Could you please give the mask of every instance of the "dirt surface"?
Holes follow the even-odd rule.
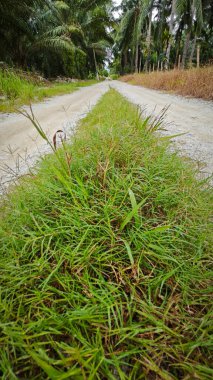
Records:
[[[109,89],[109,85],[117,90],[132,102],[145,109],[145,113],[158,115],[165,106],[169,106],[165,119],[165,129],[164,134],[172,135],[179,133],[185,133],[184,135],[175,138],[175,144],[179,148],[181,153],[199,162],[199,168],[205,175],[211,175],[213,171],[213,103],[197,99],[190,99],[168,94],[153,90],[131,85],[117,81],[109,82],[106,81],[86,88],[82,88],[71,94],[54,97],[44,102],[33,105],[33,112],[50,139],[58,129],[63,129],[69,137],[72,134],[79,119],[84,116],[105,92]],[[33,166],[40,155],[48,152],[48,148],[30,122],[24,116],[15,114],[0,114],[0,182],[3,190],[14,178],[25,173]]]
[[[174,139],[175,147],[179,150],[181,155],[189,157],[197,163],[199,170],[205,178],[213,174],[213,102],[173,95],[159,91],[149,89],[139,86],[132,85],[120,82],[121,81],[114,81],[113,86],[129,100],[138,105],[144,110],[147,115],[153,114],[158,115],[164,107],[169,107],[165,116],[165,129],[162,133],[167,135],[184,134]]]
[[[51,151],[46,142],[40,137],[31,122],[22,115],[18,114],[4,114],[3,112],[0,116],[0,192],[3,192],[6,187],[14,180],[27,172],[36,162],[41,155]],[[56,131],[60,129],[64,130],[68,138],[72,134],[79,119],[85,116],[96,103],[99,99],[109,88],[109,84],[106,82],[102,83],[80,89],[73,93],[54,97],[47,100],[41,103],[37,103],[32,106],[33,112],[43,129],[51,141]],[[30,112],[30,108],[25,106],[24,109]]]

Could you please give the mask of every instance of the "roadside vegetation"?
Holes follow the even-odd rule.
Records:
[[[115,35],[114,58],[112,65],[113,72],[118,72],[122,75],[130,73],[147,72],[154,69],[168,70],[177,67],[182,69],[202,66],[212,64],[213,50],[213,2],[210,0],[163,0],[126,0],[121,2],[120,9],[120,16]]]
[[[38,71],[45,77],[57,77],[58,75],[82,79],[92,76],[98,75],[98,69],[103,69],[106,52],[113,40],[107,30],[112,27],[111,10],[111,0],[98,0],[94,1],[82,0],[67,0],[61,1],[51,0],[24,0],[20,1],[8,0],[0,0],[0,12],[1,16],[0,27],[0,60],[10,65],[12,64],[25,70]]]
[[[186,70],[174,70],[161,72],[161,71],[147,73],[133,74],[126,75],[120,78],[121,81],[154,89],[160,90],[164,90],[168,92],[173,92],[185,96],[189,96],[198,98],[202,98],[208,100],[213,100],[213,66],[203,68]]]
[[[176,154],[168,151],[169,138],[156,136],[154,132],[161,127],[162,119],[141,119],[140,111],[111,89],[87,117],[80,124],[71,145],[67,142],[53,154],[41,159],[38,173],[23,178],[19,185],[11,191],[1,204],[0,235],[1,336],[0,341],[1,358],[0,365],[2,379],[82,379],[117,380],[162,379],[166,380],[195,379],[212,379],[211,358],[211,283],[212,275],[210,271],[212,244],[210,221],[212,190],[206,181],[200,182],[195,179],[195,169]]]
[[[37,75],[26,74],[23,72],[9,69],[5,70],[0,69],[0,112],[12,112],[16,111],[19,106],[26,104],[30,104],[31,102],[40,101],[45,98],[48,97],[70,93],[76,90],[80,87],[88,86],[98,82],[96,80],[78,81],[71,83],[63,83],[55,81],[51,82],[42,78]]]

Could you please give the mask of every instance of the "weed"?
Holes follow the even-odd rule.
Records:
[[[76,82],[74,83],[54,83],[48,82],[48,85],[35,83],[33,76],[31,82],[30,76],[22,77],[20,73],[18,74],[10,70],[4,70],[0,69],[0,111],[5,112],[12,112],[17,111],[17,108],[24,104],[29,104],[33,101],[40,101],[45,98],[48,97],[70,93],[76,90],[81,87],[88,86],[98,82],[94,80]]]
[[[1,243],[0,278],[1,335],[0,339],[2,379],[97,379],[101,380],[134,379],[212,379],[211,350],[211,253],[212,245],[210,218],[212,191],[207,184],[194,180],[194,169],[175,154],[167,152],[168,141],[154,136],[155,125],[151,129],[147,121],[140,120],[137,110],[112,89],[81,123],[71,145],[66,143],[66,151],[73,158],[68,162],[62,146],[56,153],[43,158],[37,175],[23,179],[19,186],[10,193],[1,207],[0,234]]]

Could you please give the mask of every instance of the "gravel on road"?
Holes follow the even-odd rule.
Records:
[[[213,102],[204,100],[179,96],[145,88],[144,87],[127,84],[119,81],[113,81],[113,87],[126,97],[131,102],[140,106],[148,116],[149,114],[159,115],[163,108],[168,107],[165,117],[164,124],[165,129],[162,133],[166,135],[172,135],[181,134],[174,139],[174,146],[179,150],[180,154],[189,157],[197,163],[199,169],[202,173],[204,177],[212,175],[213,171]]]
[[[20,114],[2,114],[0,116],[0,193],[4,191],[12,181],[27,173],[35,164],[39,157],[44,154],[50,152],[50,148],[38,133],[32,123],[27,118]],[[65,132],[67,137],[72,135],[79,120],[87,114],[100,98],[109,88],[107,81],[102,83],[80,89],[73,93],[54,97],[43,102],[32,105],[33,113],[51,142],[57,130],[61,129]],[[30,113],[30,108],[26,105],[23,109]]]

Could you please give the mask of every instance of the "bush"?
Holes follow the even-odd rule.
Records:
[[[119,77],[119,75],[117,74],[111,74],[110,77],[112,80],[117,80]]]

